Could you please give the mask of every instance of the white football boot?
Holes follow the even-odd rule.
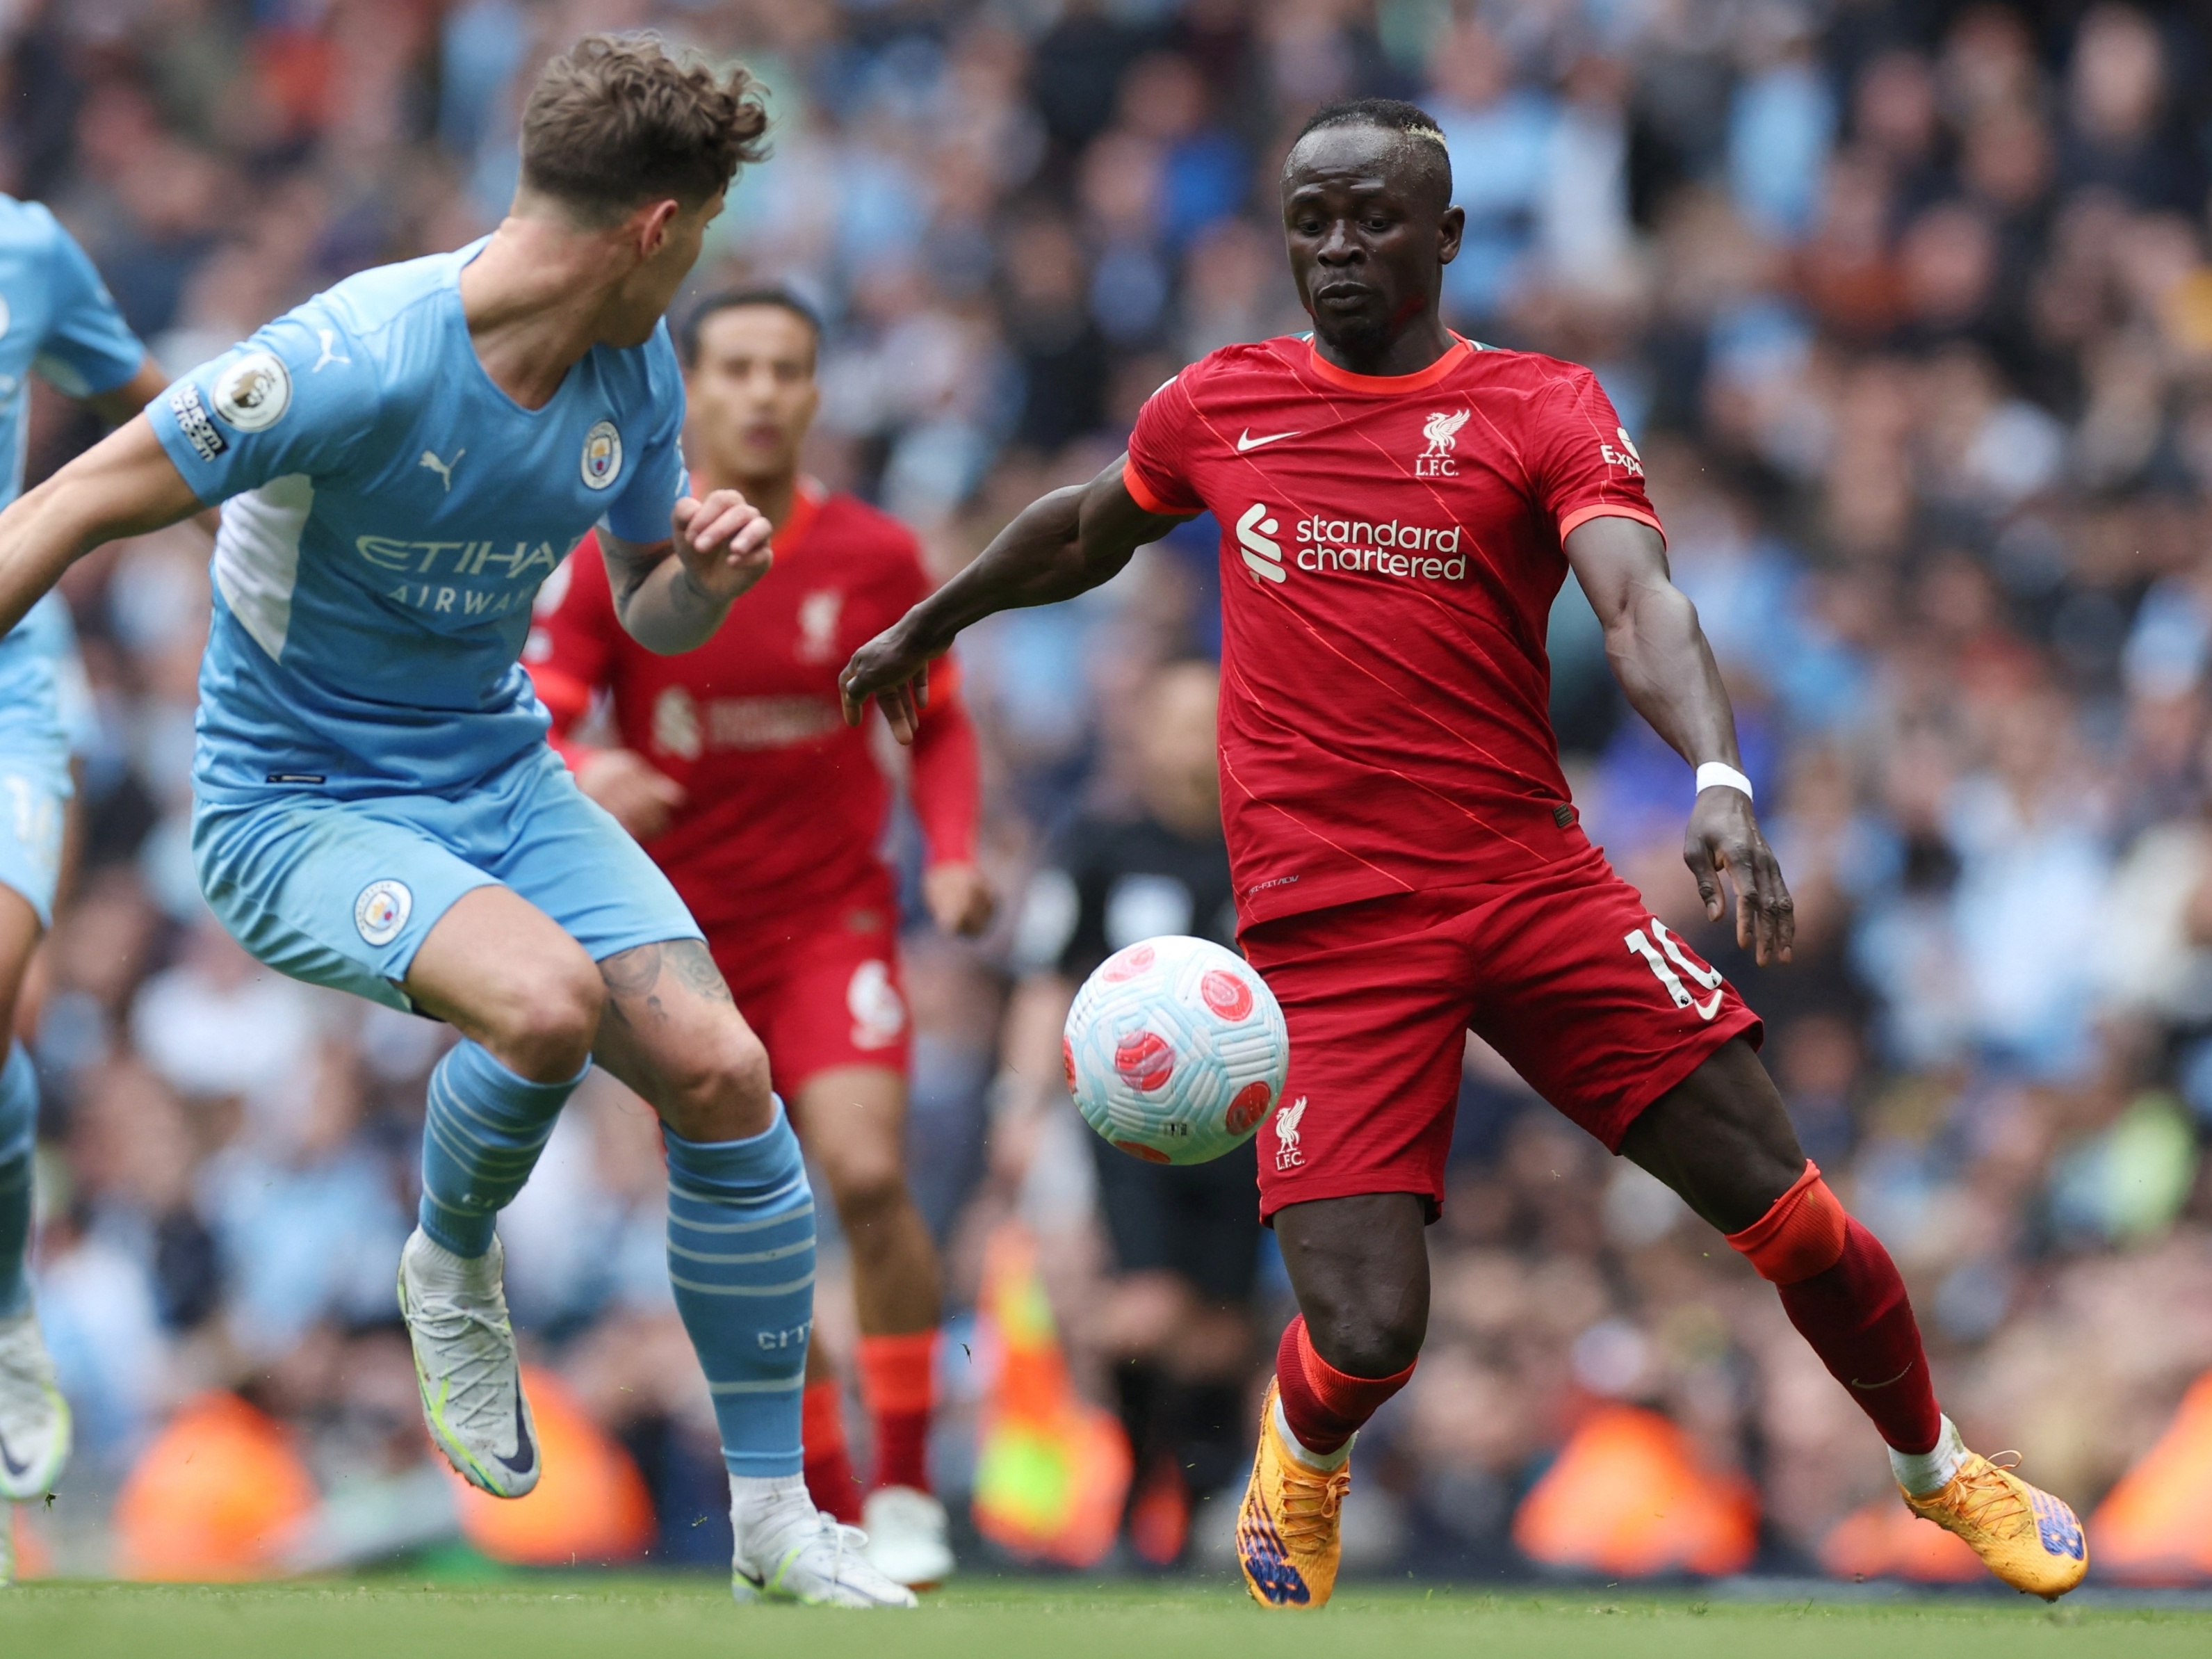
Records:
[[[952,1576],[957,1563],[949,1541],[948,1516],[944,1505],[934,1496],[909,1486],[892,1486],[869,1493],[863,1504],[863,1525],[868,1540],[865,1549],[870,1563],[887,1578],[910,1588],[935,1586]]]
[[[53,1364],[44,1345],[33,1309],[0,1322],[0,1499],[27,1501],[44,1497],[58,1478],[71,1448],[71,1419],[69,1407],[58,1387]]]
[[[503,1248],[496,1238],[483,1258],[463,1259],[435,1243],[418,1227],[403,1249],[398,1286],[399,1305],[409,1330],[425,1419],[434,1442],[461,1477],[496,1498],[520,1498],[536,1487],[542,1468],[533,1418],[520,1384],[516,1345],[503,1293]]]
[[[732,1585],[733,1596],[740,1602],[764,1600],[854,1608],[917,1607],[913,1593],[880,1571],[868,1560],[866,1534],[815,1509],[799,1476],[766,1503],[746,1503],[733,1492],[732,1525],[736,1539]]]

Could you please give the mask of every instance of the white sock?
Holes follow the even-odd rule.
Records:
[[[1331,1472],[1343,1466],[1350,1457],[1356,1434],[1334,1451],[1328,1453],[1316,1452],[1299,1441],[1289,1425],[1278,1392],[1273,1408],[1274,1425],[1285,1446],[1303,1466],[1321,1472]]]
[[[763,1530],[773,1531],[810,1522],[817,1512],[801,1474],[767,1477],[730,1476],[732,1528],[739,1540]]]
[[[1935,1446],[1926,1453],[1913,1455],[1889,1448],[1888,1457],[1894,1477],[1904,1491],[1921,1498],[1940,1490],[1954,1476],[1968,1454],[1957,1429],[1947,1415],[1942,1418],[1942,1431]]]

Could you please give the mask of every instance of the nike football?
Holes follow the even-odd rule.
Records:
[[[1170,935],[1129,945],[1107,959],[1089,978],[1074,999],[1065,1028],[1063,1054],[1070,1091],[1087,1123],[1119,1150],[1149,1162],[1181,1164],[1209,1162],[1249,1139],[1275,1107],[1286,1079],[1288,1037],[1281,1008],[1257,972],[1236,954],[1210,941]]]

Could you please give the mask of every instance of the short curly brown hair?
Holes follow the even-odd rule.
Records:
[[[521,121],[521,176],[526,187],[554,198],[589,221],[614,219],[647,201],[671,198],[695,207],[727,187],[740,165],[764,160],[769,118],[761,83],[741,64],[722,74],[691,54],[674,55],[652,33],[589,35],[546,65],[527,101]]]

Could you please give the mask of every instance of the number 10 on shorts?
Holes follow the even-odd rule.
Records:
[[[1643,958],[1678,1008],[1693,1008],[1702,1021],[1711,1022],[1717,1015],[1723,999],[1723,975],[1692,957],[1664,924],[1655,918],[1650,923],[1650,934],[1657,939],[1657,945],[1642,927],[1627,933],[1624,941],[1629,951]],[[1682,981],[1684,975],[1711,995],[1699,1002]]]

